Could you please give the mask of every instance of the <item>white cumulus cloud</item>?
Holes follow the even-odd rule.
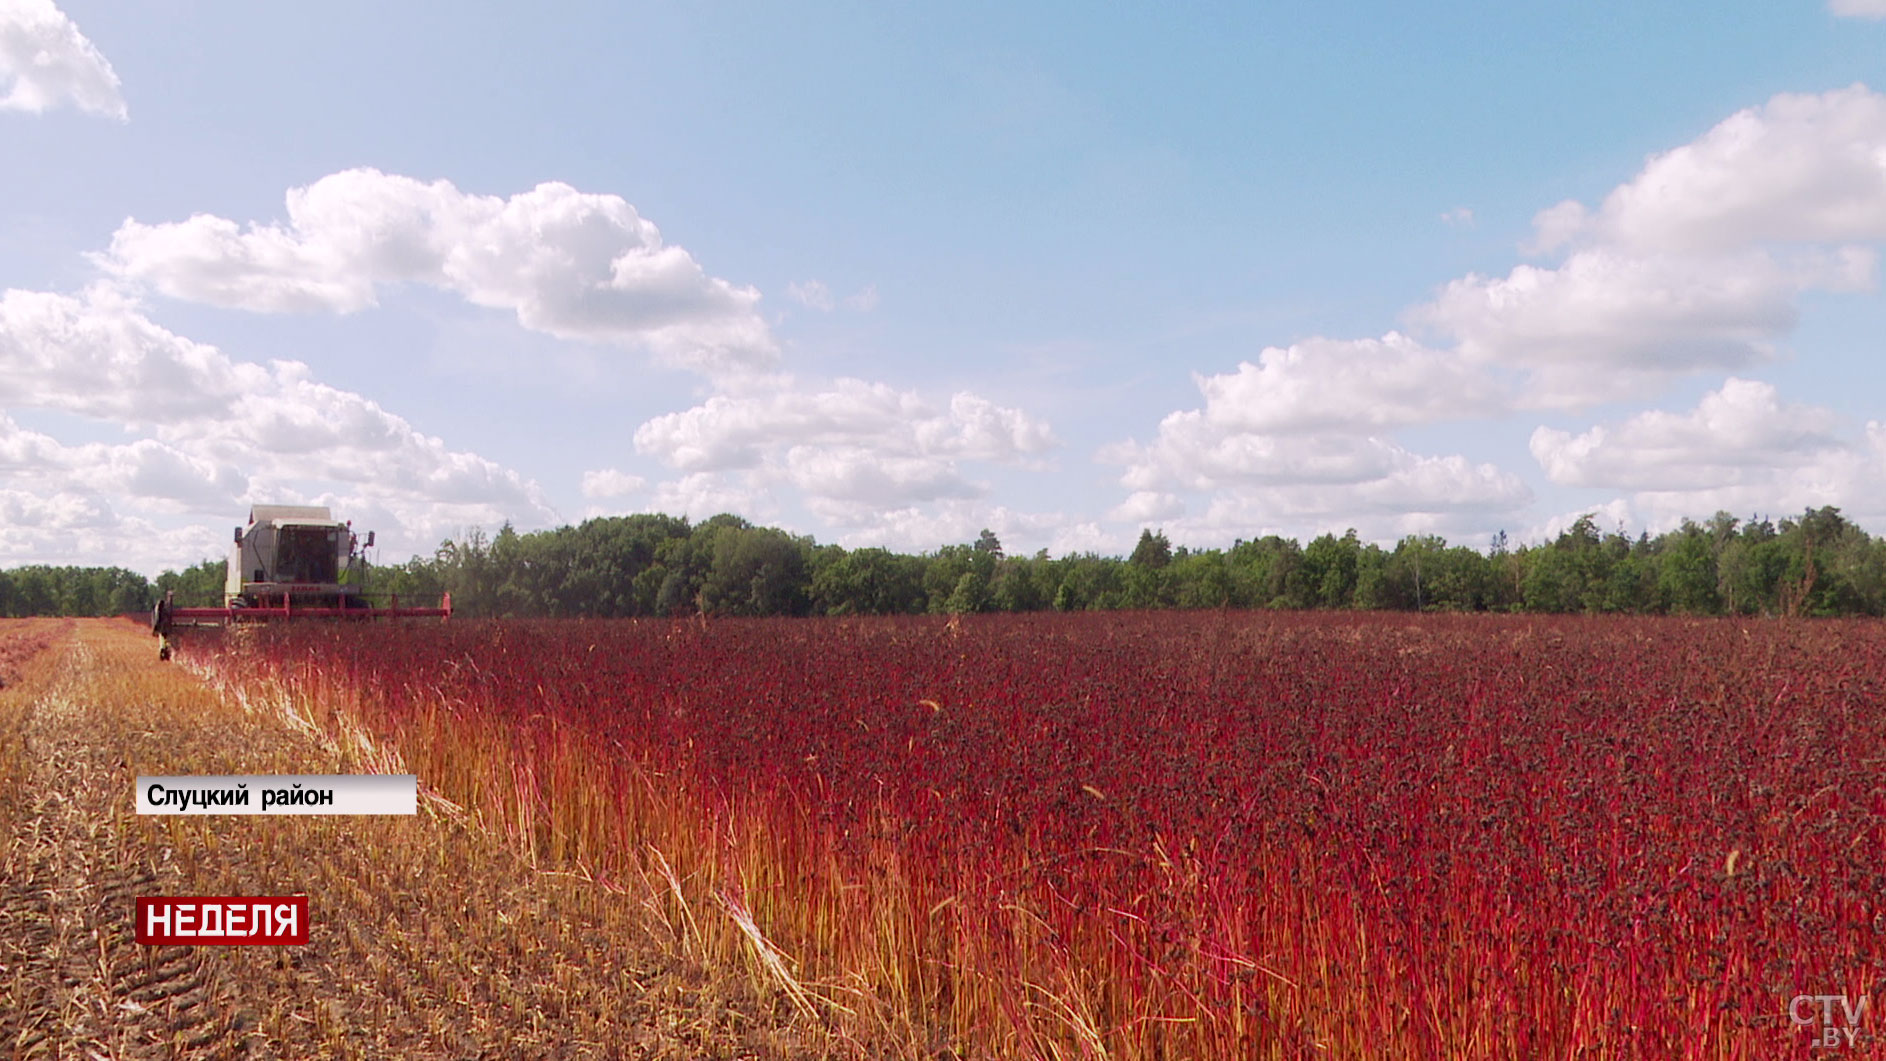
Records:
[[[690,409],[653,418],[636,429],[635,449],[686,473],[759,469],[806,492],[812,498],[850,505],[890,507],[925,501],[979,496],[984,489],[962,476],[961,462],[975,460],[1019,464],[1057,444],[1049,427],[1023,412],[966,392],[953,395],[946,410],[937,409],[915,392],[854,379],[840,379],[824,389],[807,389],[788,382],[768,394],[716,395]]]
[[[1650,158],[1637,176],[1612,191],[1595,213],[1574,202],[1557,204],[1536,218],[1539,247],[1548,250],[1570,242],[1598,242],[1658,252],[1725,251],[1770,241],[1838,244],[1886,240],[1886,96],[1859,84],[1820,94],[1779,94],[1762,105],[1738,111],[1694,141]]]
[[[595,500],[616,499],[632,495],[647,485],[642,477],[631,475],[614,468],[588,470],[582,474],[580,487],[581,493],[586,499]]]
[[[1732,115],[1689,143],[1651,157],[1634,177],[1614,188],[1595,209],[1571,200],[1537,214],[1533,252],[1566,254],[1557,266],[1521,264],[1502,277],[1469,275],[1445,285],[1434,300],[1409,312],[1413,322],[1450,337],[1465,360],[1522,371],[1521,403],[1533,407],[1576,407],[1640,394],[1686,374],[1743,370],[1770,357],[1798,321],[1800,296],[1809,291],[1854,292],[1874,287],[1878,242],[1886,238],[1886,96],[1856,85],[1822,94],[1783,94]]]
[[[1808,293],[1859,293],[1875,288],[1879,243],[1886,239],[1886,95],[1855,85],[1820,94],[1783,94],[1731,115],[1690,142],[1653,156],[1595,205],[1567,200],[1538,212],[1531,253],[1556,255],[1557,261],[1519,264],[1503,275],[1468,274],[1405,314],[1420,340],[1393,331],[1379,339],[1316,339],[1268,349],[1229,372],[1194,375],[1204,406],[1166,414],[1149,444],[1130,440],[1101,448],[1099,459],[1120,466],[1128,496],[1108,514],[1117,522],[1166,519],[1175,535],[1336,526],[1428,528],[1512,517],[1531,501],[1521,480],[1492,464],[1414,453],[1386,436],[1399,428],[1503,416],[1518,408],[1574,409],[1648,394],[1680,378],[1743,372],[1783,354]],[[1823,412],[1782,403],[1768,386],[1734,378],[1689,413],[1652,413],[1578,434],[1542,427],[1532,436],[1531,451],[1553,483],[1640,491],[1629,503],[1659,518],[1674,504],[1702,512],[1718,501],[1747,501],[1761,490],[1790,504],[1878,496],[1868,446],[1839,440]],[[1442,215],[1449,224],[1472,223],[1463,208]]]
[[[0,476],[15,487],[32,487],[53,495],[79,488],[100,495],[136,498],[138,504],[166,511],[225,516],[235,511],[250,486],[249,478],[236,466],[207,459],[149,437],[125,444],[87,443],[69,447],[46,434],[21,428],[12,418],[0,412]]]
[[[1060,444],[1049,426],[1032,416],[969,392],[957,392],[943,405],[885,383],[842,378],[820,386],[805,386],[789,377],[776,377],[768,389],[714,394],[695,407],[649,419],[634,433],[635,450],[685,474],[680,479],[656,485],[652,508],[700,516],[728,510],[751,518],[779,511],[782,501],[796,502],[846,544],[909,545],[927,550],[950,541],[961,524],[983,520],[970,533],[990,524],[989,484],[971,476],[977,462],[1039,472],[1043,455]]]
[[[1601,535],[1617,532],[1632,536],[1651,529],[1641,521],[1628,500],[1620,497],[1611,499],[1603,503],[1555,514],[1525,527],[1509,540],[1512,546],[1551,543],[1582,518],[1589,516],[1593,525]],[[1652,533],[1660,533],[1669,527],[1658,526]]]
[[[1613,427],[1599,425],[1577,435],[1543,426],[1534,431],[1529,448],[1551,481],[1564,485],[1646,490],[1705,489],[1748,481],[1753,475],[1772,480],[1774,472],[1809,464],[1827,450],[1841,448],[1835,415],[1824,409],[1781,401],[1773,385],[1732,377],[1720,388],[1705,395],[1695,409],[1683,414],[1652,409]]]
[[[674,480],[659,483],[654,486],[648,511],[685,517],[697,521],[728,512],[761,524],[776,522],[780,509],[778,500],[767,478],[755,472],[695,472]]]
[[[1452,353],[1431,349],[1392,331],[1380,339],[1342,340],[1316,338],[1284,348],[1265,348],[1255,363],[1243,361],[1233,373],[1194,377],[1206,400],[1205,417],[1213,425],[1253,432],[1298,432],[1336,428],[1368,429],[1445,421],[1499,410],[1507,400],[1500,386],[1488,375]]]
[[[1531,491],[1518,477],[1491,464],[1473,462],[1457,455],[1419,455],[1385,438],[1342,434],[1274,435],[1227,429],[1213,424],[1197,410],[1169,414],[1151,444],[1129,442],[1102,449],[1099,459],[1124,466],[1121,483],[1134,493],[1111,514],[1113,518],[1142,520],[1176,512],[1173,495],[1199,492],[1210,497],[1205,517],[1175,521],[1175,527],[1216,536],[1227,530],[1249,531],[1253,524],[1237,522],[1261,512],[1260,526],[1325,527],[1342,524],[1374,529],[1394,525],[1407,516],[1495,518],[1516,511],[1532,501]]]
[[[226,550],[228,529],[194,525],[182,528],[163,528],[142,517],[121,512],[97,494],[80,491],[45,491],[0,485],[0,566],[10,567],[30,563],[113,565],[150,574],[165,568],[177,569]]]
[[[709,275],[683,248],[664,243],[659,230],[619,196],[583,193],[563,183],[546,183],[506,198],[468,194],[444,179],[428,183],[367,168],[343,171],[287,193],[287,223],[243,224],[202,213],[183,221],[152,224],[127,219],[97,261],[110,272],[177,298],[263,312],[356,311],[375,304],[384,287],[413,282],[452,291],[478,306],[513,311],[521,325],[553,336],[645,348],[668,363],[714,374],[759,370],[777,359],[777,346],[756,307],[760,293]]]
[[[236,362],[214,348],[171,333],[146,319],[135,304],[105,287],[93,287],[80,296],[18,290],[0,292],[0,403],[14,407],[42,407],[136,426],[224,415],[244,395],[269,385],[270,370],[252,363]]]
[[[1111,521],[1131,523],[1147,523],[1178,518],[1185,514],[1184,500],[1175,494],[1150,490],[1135,491],[1125,500],[1108,512],[1107,517]]]
[[[691,409],[655,417],[637,428],[635,448],[684,471],[749,468],[759,464],[765,451],[781,444],[842,443],[911,433],[913,422],[932,419],[934,414],[915,393],[853,379],[843,379],[823,391],[808,391],[789,384],[766,395],[715,395]]]
[[[966,479],[949,459],[923,455],[900,456],[861,446],[793,446],[785,453],[785,478],[813,498],[870,509],[898,501],[932,501],[945,498],[971,498],[983,495],[984,489]]]
[[[1618,424],[1598,425],[1578,434],[1541,427],[1530,440],[1533,454],[1553,482],[1631,492],[1629,506],[1653,533],[1675,525],[1681,518],[1699,518],[1722,509],[1744,517],[1756,512],[1783,515],[1825,505],[1840,505],[1852,517],[1870,520],[1886,516],[1886,424],[1870,420],[1857,436],[1843,427],[1839,417],[1825,408],[1784,401],[1770,383],[1731,378],[1687,412],[1647,411]]]
[[[0,417],[0,486],[44,500],[85,497],[101,516],[93,531],[108,538],[116,510],[234,516],[255,502],[331,503],[347,513],[380,512],[398,521],[380,528],[392,547],[422,548],[472,525],[494,525],[508,518],[534,524],[554,517],[536,484],[489,459],[450,446],[364,396],[318,382],[301,362],[248,363],[168,331],[147,319],[137,305],[103,287],[75,296],[11,290],[0,295],[0,408],[49,410],[119,425],[142,436],[128,443],[67,445],[42,432],[24,430],[10,417]],[[123,523],[124,534],[157,535],[148,523]],[[133,552],[142,546],[128,541],[117,544]],[[25,515],[50,509],[22,507]]]
[[[850,528],[838,537],[838,543],[849,548],[883,547],[906,552],[929,552],[945,545],[975,542],[983,528],[989,529],[1003,542],[1010,555],[1023,551],[1020,542],[1048,542],[1052,552],[1066,552],[1073,528],[1064,514],[1021,511],[983,500],[957,499],[930,505],[874,510],[865,513],[839,512],[830,517]]]
[[[1493,364],[1527,372],[1528,384],[1520,398],[1529,406],[1579,406],[1640,393],[1646,385],[1690,372],[1741,368],[1771,357],[1777,340],[1797,323],[1797,295],[1809,289],[1852,291],[1871,285],[1875,256],[1855,247],[1832,253],[1804,253],[1786,257],[1754,250],[1713,255],[1635,254],[1604,246],[1579,250],[1557,269],[1520,265],[1503,279],[1471,275],[1449,283],[1432,303],[1413,311],[1415,319],[1456,337],[1458,354],[1470,363]]]
[[[67,102],[85,111],[124,120],[129,115],[120,91],[120,81],[109,62],[71,20],[49,0],[0,0],[0,105],[0,109],[40,113]]]
[[[1320,338],[1265,350],[1230,373],[1193,376],[1204,400],[1202,408],[1174,411],[1163,418],[1151,443],[1129,440],[1101,448],[1098,460],[1119,466],[1128,497],[1107,513],[1109,520],[1134,524],[1161,522],[1178,538],[1208,541],[1250,536],[1263,530],[1301,534],[1354,525],[1374,535],[1480,524],[1509,515],[1530,502],[1531,492],[1519,478],[1488,463],[1414,453],[1384,435],[1386,429],[1501,414],[1512,400],[1492,368],[1391,331],[1379,339],[1343,340]],[[1204,509],[1197,515],[1187,495],[1203,495]]]

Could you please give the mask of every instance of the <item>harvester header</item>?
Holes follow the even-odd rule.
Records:
[[[153,612],[152,629],[161,642],[160,657],[169,658],[169,637],[177,628],[292,619],[327,618],[353,619],[447,617],[452,613],[449,593],[437,607],[402,607],[396,596],[383,606],[370,601],[359,583],[367,565],[360,551],[362,543],[348,522],[337,521],[326,506],[254,505],[246,527],[235,527],[222,607],[177,607],[168,593]],[[364,544],[371,548],[375,535],[368,531]]]

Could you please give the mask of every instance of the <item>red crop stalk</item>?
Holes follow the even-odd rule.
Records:
[[[810,1019],[900,1035],[966,1057],[1767,1057],[1806,1052],[1817,1029],[1789,1019],[1795,995],[1862,994],[1886,982],[1886,800],[1879,749],[1886,747],[1886,629],[1881,624],[1352,614],[1113,614],[866,620],[463,622],[388,637],[359,626],[270,628],[206,647],[198,661],[231,682],[272,684],[311,717],[340,718],[394,747],[426,788],[474,811],[544,862],[659,882],[657,913],[691,953],[757,963]]]

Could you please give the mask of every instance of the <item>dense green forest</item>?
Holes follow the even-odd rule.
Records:
[[[60,567],[33,565],[0,571],[0,615],[11,617],[38,615],[84,616],[120,614],[148,609],[154,600],[152,584],[141,574],[117,567]]]
[[[1777,521],[1718,515],[1654,537],[1601,531],[1592,516],[1582,517],[1551,542],[1509,548],[1503,533],[1484,549],[1449,544],[1435,536],[1410,536],[1388,548],[1329,533],[1304,544],[1274,536],[1217,549],[1172,548],[1163,533],[1147,529],[1129,557],[1007,555],[995,534],[916,557],[873,548],[847,550],[722,514],[697,524],[664,515],[633,515],[521,534],[506,526],[493,538],[477,532],[442,544],[434,556],[371,569],[367,590],[418,601],[450,591],[458,614],[507,616],[832,615],[1136,608],[1329,608],[1776,615],[1886,615],[1886,547],[1829,506]],[[104,614],[145,609],[167,589],[183,604],[221,604],[225,561],[212,559],[182,572],[165,572],[153,584],[120,569],[33,567],[0,573],[0,610],[7,614]]]

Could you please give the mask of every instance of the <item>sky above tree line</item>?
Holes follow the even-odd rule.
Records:
[[[251,503],[320,503],[378,534],[380,560],[397,563],[471,527],[537,529],[617,513],[734,514],[842,544],[925,551],[993,529],[1011,551],[1128,553],[1144,526],[1198,548],[1276,533],[1302,540],[1351,527],[1380,543],[1418,532],[1468,544],[1549,538],[1586,511],[1634,536],[1725,509],[1745,518],[1834,504],[1872,533],[1886,532],[1886,415],[1877,253],[1886,237],[1886,2],[1515,5],[1162,5],[644,4],[281,5],[0,1],[0,563],[117,564],[150,574],[220,554]]]

